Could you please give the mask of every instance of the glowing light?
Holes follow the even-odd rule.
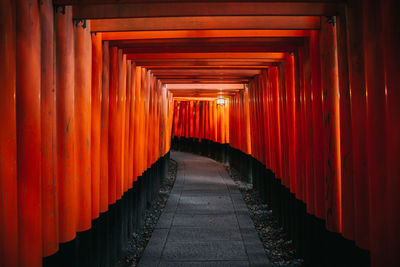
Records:
[[[221,98],[217,99],[217,105],[223,105],[221,106],[225,105],[225,99],[224,98]]]

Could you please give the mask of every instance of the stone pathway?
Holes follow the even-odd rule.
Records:
[[[189,266],[193,267],[200,266],[271,266],[263,248],[240,192],[235,184],[226,171],[222,164],[208,158],[192,154],[180,152],[172,152],[171,156],[178,164],[177,177],[164,211],[160,218],[149,242],[139,263],[139,267],[158,266]]]

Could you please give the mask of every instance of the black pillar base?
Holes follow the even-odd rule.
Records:
[[[53,255],[43,258],[43,266],[48,267],[95,266],[106,267],[113,266],[120,256],[127,245],[130,237],[135,231],[143,226],[143,216],[147,205],[156,195],[162,180],[168,176],[168,170],[169,152],[150,167],[138,180],[133,183],[133,187],[126,192],[119,201],[109,206],[109,210],[101,215],[96,219],[92,221],[92,226],[89,230],[77,233],[76,238],[69,242],[61,243],[58,252]]]

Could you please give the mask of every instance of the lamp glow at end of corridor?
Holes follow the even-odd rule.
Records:
[[[221,98],[217,99],[217,105],[225,105],[225,99],[224,98]]]

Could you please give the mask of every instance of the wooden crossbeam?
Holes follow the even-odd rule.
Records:
[[[222,2],[213,1],[209,2],[177,2],[167,3],[142,2],[133,4],[122,1],[115,1],[105,4],[92,0],[85,0],[81,1],[75,0],[55,0],[55,4],[68,5],[74,4],[73,14],[74,18],[81,19],[127,18],[160,17],[208,16],[316,16],[344,14],[345,1],[307,1],[301,2],[297,1],[251,2],[226,1]]]
[[[114,19],[95,19],[91,20],[91,31],[98,32],[133,31],[149,31],[172,30],[204,30],[217,29],[221,30],[228,29],[266,29],[301,30],[305,29],[310,30],[320,28],[320,17],[314,16],[198,16],[194,17],[180,17],[136,18]]]

